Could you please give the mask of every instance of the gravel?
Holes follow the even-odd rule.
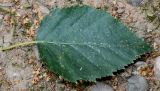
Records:
[[[143,0],[128,0],[128,3],[134,6],[140,6]]]
[[[160,56],[155,59],[154,70],[155,75],[160,81]]]
[[[90,87],[87,91],[113,91],[112,87],[110,87],[110,86],[106,84],[101,82],[97,82],[96,84]]]
[[[3,15],[0,15],[0,23],[3,18]]]
[[[39,8],[40,11],[45,14],[49,14],[49,12],[50,12],[48,8],[42,5],[40,5]]]
[[[140,68],[144,68],[148,66],[147,63],[146,63],[143,61],[139,61],[135,63],[135,65],[137,68],[137,70],[142,69]]]
[[[128,79],[127,91],[148,91],[148,85],[147,81],[144,77],[136,75],[132,76]]]
[[[14,6],[14,3],[0,3],[0,6],[3,7],[10,7]]]

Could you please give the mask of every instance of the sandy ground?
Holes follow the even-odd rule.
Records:
[[[80,1],[72,0],[0,0],[0,8],[2,8],[0,11],[0,46],[5,47],[13,44],[19,42],[29,41],[34,40],[36,30],[40,22],[45,15],[49,13],[52,8],[60,7],[69,6],[77,4],[84,4],[93,6],[97,8],[101,8],[111,13],[115,17],[119,19],[128,26],[140,37],[142,37],[152,44],[155,49],[153,53],[146,55],[140,59],[137,59],[144,61],[148,64],[147,68],[140,70],[139,74],[143,76],[147,79],[149,83],[149,87],[150,91],[159,91],[160,86],[157,79],[154,75],[153,71],[154,61],[156,57],[160,55],[160,28],[158,28],[153,24],[147,21],[144,14],[139,7],[130,5],[124,0],[118,1],[117,3],[111,0],[84,0]],[[38,57],[36,46],[32,46],[22,47],[7,51],[3,52],[0,52],[0,91],[73,91],[85,91],[87,87],[89,87],[91,83],[83,82],[85,83],[74,84],[63,81],[62,79],[53,73],[48,71],[45,67],[41,62]],[[115,91],[126,91],[126,88],[122,88],[127,84],[127,78],[131,76],[132,71],[134,68],[134,64],[129,65],[126,69],[117,73],[112,77],[101,79],[100,81],[107,83],[115,89]]]

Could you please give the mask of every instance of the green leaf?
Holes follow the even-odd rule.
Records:
[[[58,74],[64,78],[64,79],[72,82],[76,82],[78,80],[85,80],[94,81],[98,78],[107,76],[111,76],[115,71],[122,69],[129,64],[133,62],[138,56],[147,52],[150,52],[152,48],[146,43],[141,39],[139,38],[132,32],[123,24],[117,20],[113,18],[110,14],[102,10],[100,10],[87,6],[71,6],[73,7],[61,8],[57,8],[51,11],[50,14],[45,17],[42,21],[38,30],[36,40],[44,42],[38,44],[38,48],[41,58],[48,68],[50,70]]]

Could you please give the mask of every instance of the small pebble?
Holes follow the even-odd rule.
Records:
[[[160,81],[160,56],[155,59],[154,70],[155,75]]]
[[[139,75],[139,73],[140,75],[139,70],[148,66],[147,63],[146,63],[143,61],[139,61],[134,64],[135,66],[135,67],[132,72],[133,75]]]
[[[47,14],[50,12],[48,8],[42,5],[41,6],[40,4],[39,9],[42,13]]]
[[[117,13],[121,14],[125,12],[125,8],[119,8],[117,11]]]
[[[3,15],[0,15],[0,20],[4,19],[3,18]]]
[[[136,75],[133,76],[128,79],[127,91],[148,91],[148,85],[147,81],[144,77]]]
[[[142,61],[139,61],[135,63],[135,65],[137,69],[138,70],[142,68],[144,68],[148,66],[147,63],[146,63]]]
[[[128,3],[134,6],[140,6],[143,0],[128,0]]]
[[[3,16],[4,15],[0,15],[0,24],[2,22]]]
[[[14,3],[0,3],[0,6],[5,7],[10,7],[14,6]]]
[[[35,53],[35,56],[37,60],[40,60],[38,49],[35,45],[35,47],[33,49]]]
[[[113,91],[112,87],[110,87],[110,86],[106,84],[101,82],[97,82],[96,84],[90,87],[87,91]]]

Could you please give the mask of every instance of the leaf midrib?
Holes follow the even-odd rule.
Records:
[[[94,43],[94,42],[90,42],[90,43],[68,43],[66,42],[66,43],[65,42],[49,42],[49,41],[36,41],[37,44],[46,44],[47,43],[47,44],[55,44],[55,45],[77,45],[77,46],[83,46],[83,45],[91,45],[91,46],[121,47],[122,48],[122,47],[129,47],[130,46],[130,47],[138,47],[138,48],[143,48],[144,46],[142,46],[144,44],[134,43],[134,44],[127,44],[127,45],[125,44],[120,45],[120,44],[117,43],[117,44],[109,44],[109,43]],[[118,45],[117,45],[118,44]]]

